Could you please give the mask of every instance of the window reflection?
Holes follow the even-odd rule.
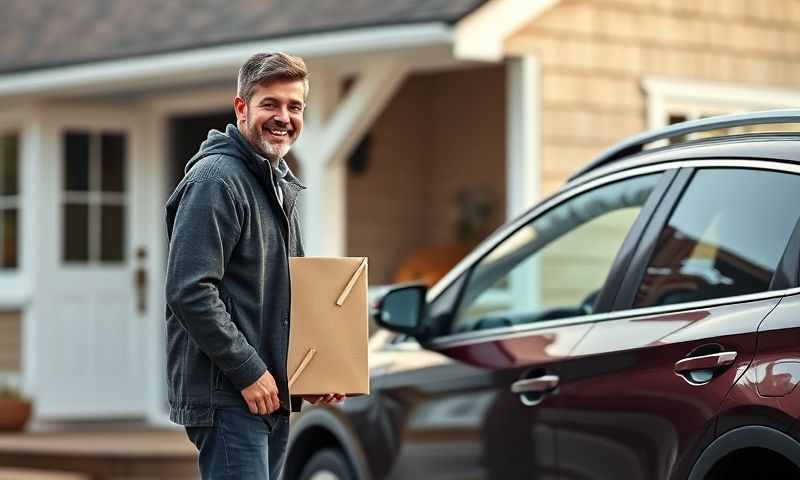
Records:
[[[464,291],[459,312],[451,329],[452,333],[501,327],[582,315],[591,313],[598,293],[604,283],[617,252],[647,199],[660,178],[660,173],[629,179],[600,187],[572,198],[540,216],[514,233],[498,245],[477,264]]]
[[[797,209],[785,207],[793,204],[800,193],[800,176],[778,172],[738,169],[706,169],[697,172],[661,234],[636,297],[635,306],[641,307],[671,304],[760,292],[767,290],[799,215]]]

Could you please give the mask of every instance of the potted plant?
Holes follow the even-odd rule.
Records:
[[[32,412],[32,402],[27,398],[17,389],[11,386],[5,385],[0,385],[0,431],[9,432],[18,432],[23,430],[31,416]]]

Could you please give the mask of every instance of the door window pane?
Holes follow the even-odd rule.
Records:
[[[17,135],[12,134],[0,136],[0,196],[17,195],[19,192],[18,181],[19,183],[18,168],[18,144]]]
[[[67,261],[88,261],[89,257],[89,207],[85,204],[68,204],[64,205],[64,227],[65,231],[64,240],[64,259]]]
[[[125,136],[120,134],[103,134],[101,137],[101,190],[105,192],[123,192],[125,183],[125,157],[126,145]]]
[[[463,294],[461,305],[450,332],[455,333],[591,314],[596,299],[619,249],[635,219],[660,178],[660,173],[629,179],[601,187],[572,198],[535,219],[502,242],[476,265]]]
[[[69,131],[65,133],[64,187],[66,192],[64,209],[63,242],[64,247],[63,254],[64,261],[72,262],[107,263],[117,263],[125,261],[126,199],[124,195],[126,189],[127,139],[125,133]]]
[[[19,254],[17,250],[18,242],[18,210],[0,210],[0,232],[2,232],[2,243],[0,250],[2,257],[0,257],[0,267],[5,268],[14,268],[18,267],[18,262]]]
[[[67,132],[64,137],[64,154],[65,190],[70,191],[89,191],[89,180],[90,138],[88,133],[80,132]]]
[[[125,238],[124,236],[125,214],[124,207],[112,205],[102,205],[101,210],[101,261],[112,262],[116,262],[123,261],[124,242]]]
[[[778,172],[740,169],[705,169],[697,172],[680,200],[667,225],[661,233],[655,250],[637,294],[634,306],[645,307],[703,300],[766,291],[800,214],[794,206],[800,195],[800,176]]]

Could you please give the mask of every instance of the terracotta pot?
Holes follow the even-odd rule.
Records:
[[[31,402],[17,399],[4,398],[0,398],[0,431],[13,431],[18,432],[23,430],[31,415],[32,411],[32,406]]]

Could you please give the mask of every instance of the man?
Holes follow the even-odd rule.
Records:
[[[288,349],[290,300],[288,257],[303,255],[296,205],[297,195],[304,187],[289,169],[283,158],[301,133],[308,90],[307,69],[302,59],[281,53],[253,55],[240,69],[234,107],[238,125],[228,125],[224,133],[212,130],[198,152],[187,164],[185,176],[169,199],[165,211],[170,242],[166,284],[167,312],[167,363],[171,420],[186,427],[187,435],[199,450],[199,466],[203,478],[276,479],[281,469],[288,436],[289,411],[298,411],[302,398],[289,398],[286,366]],[[333,394],[305,399],[313,403],[339,401],[343,396]]]

